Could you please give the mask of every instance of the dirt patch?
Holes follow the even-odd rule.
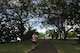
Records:
[[[80,47],[77,47],[76,50],[80,50]]]

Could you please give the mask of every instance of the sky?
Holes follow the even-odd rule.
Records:
[[[46,19],[42,18],[33,18],[29,20],[30,24],[32,25],[32,29],[35,29],[39,32],[45,33],[45,32],[47,29],[42,25],[41,21],[44,21]],[[41,28],[41,26],[42,26],[42,27]]]
[[[44,25],[40,22],[45,21],[45,18],[37,17],[33,18],[31,18],[29,19],[29,23],[32,28],[32,29],[36,29],[36,31],[43,33],[47,32],[46,31],[46,30],[51,29],[55,29],[53,27],[49,25],[47,26],[42,26]],[[27,28],[27,27],[26,26],[26,28]],[[27,30],[26,29],[26,31],[27,31]]]

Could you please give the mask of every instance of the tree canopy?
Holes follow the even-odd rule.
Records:
[[[74,26],[74,24],[78,24],[79,26],[80,20],[79,16],[80,17],[79,7],[80,7],[78,4],[78,1],[70,2],[70,0],[68,4],[67,0],[38,0],[40,1],[36,0],[34,3],[33,0],[0,0],[0,27],[1,25],[0,30],[2,33],[2,35],[0,35],[0,39],[3,35],[6,39],[6,37],[15,36],[15,37],[20,36],[21,39],[25,39],[23,38],[23,34],[27,27],[29,32],[30,31],[32,27],[30,23],[29,22],[30,19],[33,18],[42,18],[42,20],[44,19],[44,21],[36,21],[33,25],[36,23],[40,23],[43,24],[43,27],[49,27],[49,25],[54,26],[56,26],[57,27],[59,32],[61,31],[61,34],[63,30],[65,34],[71,29],[73,28],[70,28],[67,32],[65,29],[67,24],[68,25]],[[66,38],[66,35],[65,36]]]

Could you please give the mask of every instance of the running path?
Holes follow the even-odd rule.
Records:
[[[38,45],[37,46],[34,50],[29,51],[28,53],[58,53],[58,51],[54,45],[54,42],[51,40],[45,40]]]

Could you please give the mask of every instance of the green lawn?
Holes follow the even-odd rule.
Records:
[[[32,47],[31,44],[32,46],[32,42],[30,41],[26,41],[22,42],[14,43],[0,44],[0,53],[24,53],[24,52]]]
[[[78,45],[76,40],[66,40],[68,41],[60,40],[54,40],[55,44],[55,45],[60,53],[80,53],[80,45],[79,43]]]

